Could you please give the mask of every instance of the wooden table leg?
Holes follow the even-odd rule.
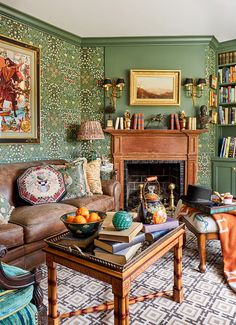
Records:
[[[183,297],[182,278],[182,252],[183,240],[183,236],[182,234],[179,238],[178,242],[174,247],[174,280],[173,295],[174,301],[178,302],[182,302],[183,301]]]
[[[131,281],[127,280],[124,282],[121,280],[113,279],[112,284],[112,291],[114,295],[114,324],[117,325],[129,325],[129,298],[130,282]]]
[[[56,268],[57,264],[50,259],[48,258],[47,257],[46,262],[48,269],[48,325],[56,325],[60,324],[60,319],[58,311],[57,297],[57,273]]]

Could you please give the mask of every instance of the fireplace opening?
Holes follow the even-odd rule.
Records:
[[[167,160],[125,160],[124,163],[124,206],[125,210],[130,211],[137,211],[140,202],[139,199],[139,185],[145,183],[145,179],[149,176],[157,176],[160,184],[162,202],[168,204],[169,200],[169,191],[168,187],[171,182],[175,184],[174,194],[175,200],[175,204],[179,201],[180,196],[184,194],[184,161],[174,160],[169,161]]]

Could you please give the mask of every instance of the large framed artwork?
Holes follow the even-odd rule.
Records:
[[[39,48],[0,35],[0,143],[40,143],[40,65],[39,67],[40,55]]]
[[[176,106],[180,105],[180,90],[181,70],[130,70],[130,105],[145,106]]]

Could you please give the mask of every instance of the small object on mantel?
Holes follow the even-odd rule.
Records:
[[[166,124],[166,116],[160,113],[155,116],[149,119],[148,120],[148,121],[145,128],[148,129],[166,129],[168,128]]]
[[[211,123],[211,118],[208,114],[207,112],[208,110],[206,105],[202,105],[200,108],[199,121],[199,128],[202,129],[207,129],[209,126],[210,121]]]

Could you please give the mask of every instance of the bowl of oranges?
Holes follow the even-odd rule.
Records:
[[[101,226],[103,221],[106,216],[106,212],[88,210],[88,208],[86,207],[80,207],[74,212],[69,213],[65,214],[60,218],[67,228],[73,235],[75,237],[84,238],[82,237],[87,237],[93,234],[97,231],[98,231]]]

